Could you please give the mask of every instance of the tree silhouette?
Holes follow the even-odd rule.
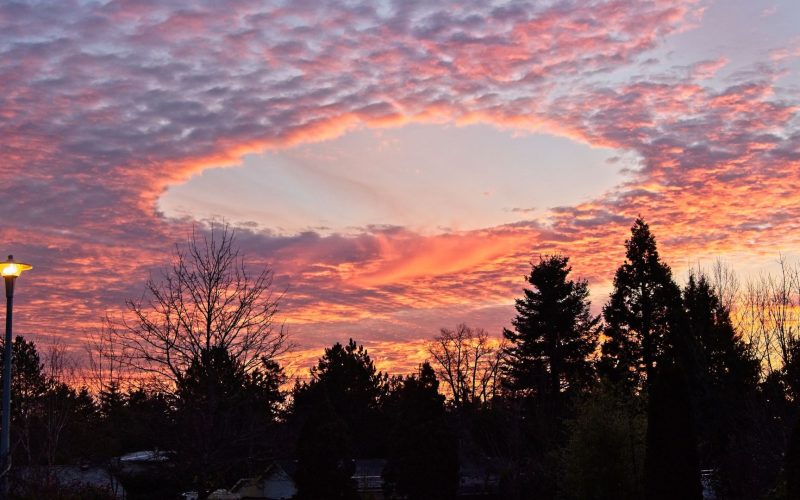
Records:
[[[77,389],[64,382],[66,369],[61,351],[55,347],[46,355],[43,363],[35,343],[17,335],[12,346],[14,368],[11,385],[13,402],[11,420],[11,430],[13,463],[17,465],[51,465],[94,455],[97,443],[86,439],[85,430],[92,428],[96,432],[97,412],[93,399],[86,388]]]
[[[274,295],[272,289],[273,271],[266,266],[253,275],[248,268],[236,245],[234,230],[225,225],[220,228],[212,226],[208,235],[193,232],[184,246],[176,246],[173,262],[163,271],[161,280],[148,279],[142,299],[127,301],[128,309],[131,316],[117,332],[123,352],[131,365],[140,370],[152,373],[175,384],[179,383],[189,368],[205,353],[223,350],[247,371],[261,364],[264,358],[273,359],[288,348],[284,328],[273,328],[280,298]]]
[[[603,500],[638,500],[642,498],[643,488],[642,482],[645,448],[646,416],[643,410],[641,398],[633,397],[626,391],[622,391],[603,380],[589,393],[583,394],[578,398],[576,416],[567,422],[567,438],[564,446],[559,453],[560,479],[559,490],[563,498]]]
[[[576,281],[567,279],[571,269],[568,257],[554,255],[540,258],[539,262],[533,266],[530,275],[525,279],[534,289],[523,289],[524,297],[516,300],[517,316],[512,320],[513,330],[504,329],[503,335],[511,343],[506,349],[507,358],[504,367],[504,381],[512,390],[546,399],[557,400],[562,392],[584,388],[591,382],[593,369],[590,357],[596,349],[597,342],[599,317],[591,316],[588,285],[585,280]]]
[[[750,351],[748,346],[737,333],[732,324],[729,311],[722,303],[705,275],[696,275],[692,274],[683,292],[684,307],[691,336],[699,350],[701,358],[700,363],[706,375],[716,387],[729,387],[732,391],[740,394],[746,390],[754,388],[758,381],[760,372],[759,364]]]
[[[411,500],[430,500],[454,498],[458,484],[458,458],[456,438],[447,425],[443,396],[438,391],[438,381],[430,364],[424,363],[420,368],[419,376],[408,376],[393,394],[388,406],[394,418],[390,436],[388,461],[384,473],[385,483],[390,494],[396,492]]]
[[[266,365],[247,372],[243,363],[229,354],[224,348],[217,347],[203,352],[190,366],[179,382],[175,407],[178,457],[188,476],[198,478],[194,485],[207,488],[234,480],[264,464],[266,460],[265,448],[268,444],[266,432],[275,417],[276,405],[283,400],[278,388],[284,379],[282,373],[266,359]]]
[[[744,472],[753,469],[755,458],[753,451],[745,445],[754,433],[755,421],[749,410],[756,402],[760,368],[749,347],[736,332],[731,321],[729,311],[705,275],[692,273],[682,293],[687,326],[693,348],[693,367],[691,390],[696,416],[695,421],[700,449],[701,464],[706,468],[717,468],[721,474],[721,486],[727,497],[741,498],[745,487],[741,482],[749,476]]]
[[[309,409],[299,435],[296,451],[298,469],[295,476],[299,499],[306,500],[341,499],[357,499],[352,478],[355,468],[352,459],[352,443],[349,430],[345,422],[336,413],[330,400],[324,399]]]
[[[381,404],[388,392],[389,377],[377,370],[366,349],[351,339],[346,345],[338,343],[326,349],[315,367],[311,368],[311,379],[307,382],[294,386],[291,414],[293,423],[300,431],[298,454],[304,453],[303,443],[308,441],[308,436],[316,435],[315,428],[322,425],[341,430],[342,436],[329,442],[329,446],[342,446],[341,456],[351,458],[384,455],[386,438],[385,433],[386,422],[381,412]]]
[[[673,280],[670,267],[661,261],[656,246],[656,242],[647,224],[640,218],[633,223],[630,239],[625,242],[626,260],[616,271],[612,295],[603,310],[605,325],[604,334],[607,340],[603,343],[600,369],[604,375],[623,382],[635,389],[647,389],[659,358],[665,353],[670,342],[670,332],[677,330],[681,312],[681,299],[680,290]]]
[[[428,351],[435,363],[436,372],[455,408],[474,407],[487,402],[493,398],[498,387],[499,370],[504,350],[502,345],[495,345],[483,328],[472,328],[464,324],[459,324],[455,329],[441,328],[439,334],[428,345]]]
[[[26,341],[22,336],[16,336],[12,343],[12,362],[13,368],[11,380],[11,398],[13,402],[11,416],[11,451],[14,463],[32,463],[36,454],[36,421],[40,416],[40,407],[42,399],[47,390],[47,381],[43,372],[44,368],[34,341]],[[0,355],[0,362],[2,362],[4,351]]]

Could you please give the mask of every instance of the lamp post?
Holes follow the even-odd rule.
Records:
[[[2,468],[0,472],[0,493],[3,499],[7,499],[9,492],[9,473],[11,464],[10,447],[10,419],[12,355],[12,320],[13,298],[15,280],[24,271],[32,269],[31,265],[15,262],[10,254],[6,262],[0,262],[0,275],[4,277],[7,302],[6,317],[6,324],[4,352],[2,409],[2,427],[0,435],[0,464]]]

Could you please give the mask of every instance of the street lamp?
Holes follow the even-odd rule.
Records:
[[[2,425],[2,431],[0,435],[0,464],[2,468],[0,472],[0,493],[4,499],[8,499],[9,487],[8,477],[11,465],[10,446],[10,406],[12,355],[12,320],[13,298],[15,280],[24,271],[32,269],[31,265],[13,261],[13,256],[9,255],[7,261],[0,263],[0,275],[4,277],[7,302],[3,374]]]

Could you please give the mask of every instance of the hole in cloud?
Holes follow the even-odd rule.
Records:
[[[394,225],[408,227],[426,233],[483,228],[542,216],[550,207],[569,205],[594,198],[623,180],[619,151],[592,147],[563,138],[544,134],[515,134],[486,125],[464,126],[410,125],[402,128],[377,130],[361,129],[332,140],[244,157],[241,167],[210,169],[180,185],[172,186],[159,201],[159,208],[167,217],[224,218],[235,223],[248,223],[283,234],[291,234],[307,230],[322,232],[352,232],[371,225]]]

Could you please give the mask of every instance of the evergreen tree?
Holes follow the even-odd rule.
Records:
[[[787,361],[781,371],[781,375],[787,387],[787,394],[795,401],[800,401],[800,337],[796,337],[788,340],[788,352]]]
[[[750,351],[749,347],[737,334],[732,324],[729,312],[704,274],[692,274],[683,292],[684,309],[694,353],[692,358],[695,363],[691,391],[694,400],[695,420],[699,444],[701,465],[705,468],[714,468],[720,471],[721,493],[730,498],[746,498],[744,481],[749,479],[747,472],[755,468],[755,455],[747,444],[756,431],[757,424],[749,409],[755,405],[757,387],[760,373],[759,364]]]
[[[31,464],[36,463],[37,455],[37,434],[36,423],[40,419],[42,398],[47,390],[47,380],[44,374],[44,368],[34,341],[27,341],[21,336],[17,336],[12,343],[11,412],[11,445],[12,463],[20,463]],[[0,363],[4,356],[0,355]],[[3,379],[0,375],[0,384]]]
[[[97,436],[100,425],[100,415],[94,399],[88,388],[84,386],[77,390],[70,388],[64,384],[59,384],[47,395],[51,400],[51,406],[67,411],[67,418],[60,422],[56,419],[49,419],[56,425],[52,430],[54,435],[61,441],[51,440],[54,448],[47,463],[74,463],[79,460],[84,460],[88,458],[94,460],[105,460],[108,456],[107,444],[102,436]]]
[[[307,410],[308,414],[300,432],[296,450],[296,455],[298,468],[295,477],[298,492],[297,497],[303,500],[323,500],[328,499],[345,500],[356,499],[355,485],[352,478],[355,469],[352,457],[352,450],[350,433],[346,424],[336,413],[330,400],[326,398]]]
[[[750,352],[747,345],[736,332],[732,324],[729,311],[725,308],[705,275],[696,276],[691,274],[683,293],[684,307],[692,340],[699,351],[700,363],[705,375],[717,388],[740,394],[754,388],[758,382],[760,371],[759,363]]]
[[[525,279],[533,288],[523,290],[524,297],[516,300],[516,317],[512,320],[513,330],[504,329],[503,335],[509,342],[502,371],[504,385],[509,389],[514,399],[521,397],[519,438],[521,445],[516,461],[523,471],[512,489],[524,495],[536,494],[544,499],[553,496],[558,488],[557,467],[555,463],[555,452],[563,443],[565,421],[572,412],[573,397],[586,390],[593,380],[594,368],[591,359],[597,345],[600,319],[590,313],[588,282],[569,279],[571,270],[568,257],[557,255],[542,256]]]
[[[647,389],[659,359],[668,351],[668,347],[675,339],[670,338],[670,332],[679,331],[681,314],[681,299],[680,290],[673,280],[670,267],[661,261],[656,246],[656,242],[647,224],[639,217],[631,227],[631,238],[625,242],[626,250],[626,261],[616,270],[613,292],[603,311],[606,326],[604,332],[606,339],[602,347],[602,356],[599,368],[604,375],[628,385],[633,389]]]
[[[388,376],[376,370],[374,363],[363,346],[350,339],[346,346],[338,343],[326,349],[316,366],[311,369],[311,381],[295,386],[293,397],[293,416],[302,428],[304,419],[313,413],[314,408],[322,404],[330,404],[334,415],[340,419],[353,436],[353,451],[360,456],[381,456],[384,452],[385,433],[382,428],[386,425],[380,410],[381,403],[386,396],[388,389]]]
[[[78,390],[59,380],[55,371],[47,373],[35,343],[17,335],[12,346],[12,359],[13,367],[11,389],[12,406],[11,425],[12,463],[19,465],[52,465],[92,456],[96,442],[88,439],[78,439],[78,435],[83,436],[81,428],[96,424],[96,408],[92,398],[85,388]]]
[[[394,491],[411,500],[432,500],[454,498],[458,484],[458,454],[456,438],[447,425],[443,396],[438,391],[439,383],[430,364],[425,363],[421,366],[419,376],[410,376],[404,379],[400,387],[393,393],[389,407],[394,417],[390,438],[388,461],[384,473],[385,484],[390,494]]]
[[[377,370],[366,349],[351,339],[346,345],[338,343],[326,349],[316,366],[312,368],[310,381],[296,384],[293,393],[293,404],[291,410],[291,422],[299,432],[295,452],[298,463],[297,483],[299,497],[307,499],[336,498],[351,498],[354,494],[351,478],[354,471],[352,459],[371,456],[385,456],[386,422],[380,411],[389,387],[389,377]]]
[[[274,402],[280,399],[272,392],[278,383],[264,384],[258,370],[251,372],[246,371],[243,363],[232,356],[223,348],[216,347],[207,351],[203,350],[181,378],[178,386],[175,413],[177,436],[177,449],[179,460],[197,487],[206,488],[228,483],[242,476],[253,472],[266,463],[266,432],[274,417]]]
[[[504,329],[503,336],[510,341],[504,373],[507,386],[513,390],[553,400],[558,398],[562,391],[573,391],[587,386],[591,382],[593,370],[590,358],[597,345],[599,317],[591,316],[588,285],[584,279],[576,281],[568,279],[571,269],[565,256],[554,255],[540,258],[539,263],[532,266],[531,274],[525,279],[534,289],[523,289],[524,297],[516,300],[517,316],[512,320],[513,330]]]
[[[97,394],[97,405],[102,424],[98,432],[103,434],[104,445],[102,459],[106,460],[132,450],[124,448],[122,436],[127,429],[128,423],[125,418],[125,394],[117,381],[112,381],[104,386]]]
[[[143,388],[129,390],[125,399],[125,413],[123,421],[122,443],[125,451],[144,450],[165,450],[174,448],[173,440],[175,424],[170,409],[175,399],[165,393],[151,392],[147,391]]]

